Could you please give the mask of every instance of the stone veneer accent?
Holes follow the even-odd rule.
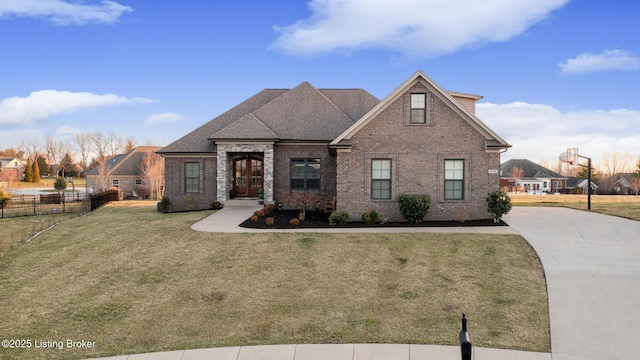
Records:
[[[223,202],[227,201],[227,196],[233,185],[233,178],[230,167],[230,155],[234,153],[260,153],[263,155],[264,175],[263,181],[264,197],[265,203],[273,203],[273,181],[274,159],[274,147],[273,143],[259,144],[239,144],[217,143],[217,200]]]

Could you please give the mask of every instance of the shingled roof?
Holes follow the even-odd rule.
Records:
[[[561,179],[566,177],[560,174],[526,159],[512,159],[507,161],[500,166],[502,177],[511,177],[513,170],[516,166],[522,170],[522,178],[546,178]]]
[[[117,155],[107,160],[106,165],[108,169],[108,176],[125,175],[140,175],[141,173],[140,168],[143,158],[148,151],[154,152],[159,150],[161,147],[153,146],[139,146],[126,153]],[[99,175],[96,166],[87,171],[85,175]]]
[[[275,141],[282,140],[305,141],[331,141],[376,105],[380,101],[363,89],[317,89],[306,81],[292,89],[266,89],[158,151],[163,154],[172,153],[203,153],[216,151],[214,141],[235,140],[266,140]]]

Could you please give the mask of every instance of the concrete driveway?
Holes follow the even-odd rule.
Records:
[[[561,208],[539,207],[514,207],[504,220],[527,240],[537,252],[543,264],[548,284],[552,354],[553,360],[582,359],[640,359],[640,222],[583,211]]]

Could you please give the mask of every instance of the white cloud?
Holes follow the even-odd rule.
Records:
[[[184,116],[170,112],[164,112],[166,113],[161,113],[149,115],[146,119],[146,123],[149,124],[163,123],[181,121],[186,119]]]
[[[601,54],[595,54],[586,52],[579,55],[575,58],[566,60],[564,63],[560,63],[561,73],[568,75],[611,70],[636,70],[640,69],[640,59],[627,51],[623,50],[604,50]]]
[[[32,92],[28,97],[16,97],[6,98],[0,101],[0,124],[27,124],[56,115],[75,112],[86,109],[127,104],[148,103],[154,101],[150,99],[138,97],[134,98],[128,98],[112,94],[106,94],[100,95],[87,92],[75,92],[51,90],[42,90]]]
[[[353,51],[361,49],[386,49],[400,53],[409,58],[428,58],[454,52],[463,48],[479,46],[491,42],[506,41],[522,33],[532,26],[548,17],[550,13],[564,5],[570,0],[486,0],[482,1],[468,0],[394,0],[312,0],[309,4],[312,13],[310,17],[284,27],[275,26],[274,30],[280,35],[269,47],[302,57],[335,51]]]
[[[70,2],[62,0],[2,0],[0,3],[0,18],[9,17],[33,17],[46,19],[58,25],[81,25],[92,22],[101,23],[112,23],[118,20],[124,13],[134,11],[131,7],[120,4],[114,1],[102,1],[98,4],[84,4],[76,2]]]
[[[502,161],[515,158],[524,158],[534,161],[545,159],[556,161],[559,154],[569,148],[578,147],[581,154],[592,157],[595,163],[606,153],[628,152],[634,156],[640,155],[640,132],[637,128],[640,118],[640,111],[627,109],[601,110],[562,111],[549,105],[516,102],[507,104],[482,103],[477,105],[477,115],[502,137],[514,146],[502,155]]]

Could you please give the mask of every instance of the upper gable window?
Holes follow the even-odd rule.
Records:
[[[412,93],[410,99],[410,104],[411,108],[410,113],[410,124],[426,124],[426,93]]]

